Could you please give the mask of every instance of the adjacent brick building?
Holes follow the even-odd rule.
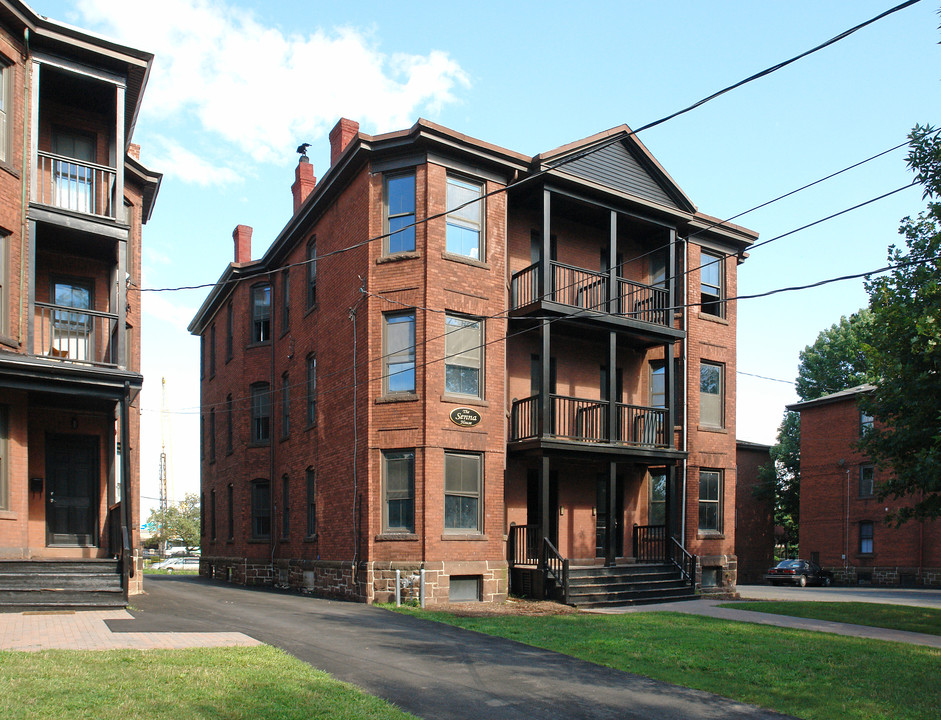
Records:
[[[864,385],[788,407],[801,415],[800,557],[814,560],[833,573],[836,582],[884,585],[918,585],[941,586],[941,524],[938,520],[910,521],[898,528],[885,523],[886,516],[905,504],[904,500],[878,499],[878,487],[892,471],[878,466],[855,448],[859,438],[872,424],[872,418],[861,412],[857,401],[861,394],[871,391],[873,386]]]
[[[763,583],[765,574],[774,563],[775,538],[774,533],[774,495],[760,492],[759,488],[762,484],[759,475],[759,468],[771,465],[770,445],[737,440],[737,465],[735,533],[735,548],[739,583]]]
[[[119,597],[140,590],[139,519],[139,417],[141,308],[140,303],[141,225],[150,218],[161,177],[139,163],[139,148],[130,142],[153,56],[44,18],[18,0],[0,0],[0,564],[0,603],[22,604],[68,602],[65,588],[82,585],[66,577],[71,569],[117,575]],[[25,575],[36,588],[31,594],[22,588]]]
[[[409,587],[424,569],[427,602],[461,599],[501,600],[507,593],[508,545],[534,551],[545,538],[568,563],[625,562],[652,548],[672,554],[673,541],[698,557],[697,578],[703,586],[734,586],[736,307],[736,270],[756,234],[701,214],[626,125],[533,157],[476,140],[422,119],[409,129],[371,137],[343,118],[330,135],[331,166],[318,181],[305,156],[296,167],[293,216],[259,259],[251,257],[251,228],[240,224],[233,233],[234,257],[194,318],[189,331],[201,337],[203,573],[241,583],[272,583],[372,601],[391,598],[397,569]]]

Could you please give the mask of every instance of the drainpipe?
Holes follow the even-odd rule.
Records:
[[[690,385],[688,375],[688,281],[688,267],[689,263],[688,248],[688,238],[683,237],[682,241],[683,273],[684,280],[682,295],[682,311],[681,320],[684,336],[681,341],[681,348],[684,389],[683,418],[681,439],[683,453],[688,452],[688,398]],[[687,460],[680,460],[680,466],[682,481],[681,532],[681,545],[686,549],[686,517],[687,495]]]
[[[353,541],[353,557],[352,578],[355,589],[358,579],[359,539],[359,527],[357,521],[358,482],[357,462],[358,446],[358,431],[357,424],[358,420],[357,405],[357,375],[356,371],[357,357],[357,327],[356,323],[357,309],[355,306],[349,308],[349,317],[352,322],[353,334],[353,414],[353,456],[352,460],[353,482],[352,515]]]
[[[24,110],[22,157],[22,169],[21,212],[22,216],[21,229],[20,270],[18,318],[18,341],[21,347],[23,343],[23,313],[25,277],[25,269],[27,225],[27,192],[29,152],[29,129],[31,114],[30,91],[30,74],[31,67],[29,47],[29,29],[24,27]],[[33,352],[33,348],[28,348],[29,352]]]
[[[122,521],[122,555],[124,559],[122,572],[125,580],[125,593],[129,592],[129,578],[135,577],[135,569],[133,561],[133,527],[131,507],[130,478],[130,454],[129,450],[130,426],[129,420],[130,406],[130,387],[129,382],[125,380],[123,394],[120,401],[121,413],[121,445]]]

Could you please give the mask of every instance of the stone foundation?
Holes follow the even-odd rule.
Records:
[[[132,559],[134,571],[133,576],[129,579],[128,590],[128,595],[130,596],[143,593],[143,557],[140,548],[133,549],[133,559]]]
[[[894,567],[888,566],[859,567],[853,566],[844,566],[823,568],[833,573],[835,584],[848,585],[868,585],[889,587],[894,586],[908,586],[941,587],[941,568]]]
[[[713,555],[711,556],[697,556],[696,571],[696,590],[704,594],[714,593],[724,595],[735,592],[735,587],[737,583],[737,557],[733,555]]]
[[[419,563],[399,562],[365,562],[359,564],[355,579],[351,562],[276,559],[273,563],[243,558],[209,556],[201,558],[200,575],[220,581],[249,586],[269,586],[295,590],[321,596],[371,603],[393,602],[395,598],[396,569],[400,578],[400,599],[407,603],[420,601],[421,570],[425,571],[425,604],[432,605],[448,602],[450,598],[450,580],[452,576],[463,578],[472,584],[476,581],[479,600],[483,602],[504,602],[508,596],[507,565],[505,561],[487,561]]]

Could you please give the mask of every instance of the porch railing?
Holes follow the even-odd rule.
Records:
[[[670,537],[668,546],[669,550],[669,560],[679,569],[686,580],[693,587],[695,587],[695,572],[697,560],[695,555],[690,554],[680,543],[676,538]]]
[[[617,426],[613,434],[608,431],[608,402],[551,394],[549,398],[550,405],[549,428],[544,428],[543,435],[581,442],[609,442],[650,447],[667,448],[671,446],[672,435],[667,430],[667,409],[617,403]],[[510,441],[516,441],[539,437],[540,395],[536,395],[513,401],[510,416]]]
[[[510,524],[507,543],[508,547],[508,560],[510,567],[521,565],[529,565],[538,566],[540,561],[538,530],[539,525],[520,525]]]
[[[513,274],[511,278],[511,307],[516,310],[543,299],[565,305],[604,313],[609,311],[608,300],[609,274],[551,261],[551,287],[544,290],[543,296],[539,293],[541,262],[534,263]],[[671,314],[668,306],[669,296],[666,288],[649,285],[618,277],[615,309],[617,313],[628,318],[663,326],[671,326]]]
[[[66,361],[113,366],[118,365],[117,349],[118,315],[87,309],[61,306],[35,301],[34,332],[34,354]]]
[[[114,196],[117,171],[113,168],[43,151],[37,151],[37,184],[35,202],[76,212],[114,219]]]
[[[568,604],[568,572],[569,564],[567,559],[563,558],[559,552],[555,547],[548,539],[544,539],[542,543],[542,549],[540,566],[543,570],[545,581],[545,586],[548,586],[548,580],[550,577],[554,579],[561,594],[561,599],[563,603]]]
[[[635,524],[633,528],[633,546],[635,559],[640,562],[664,562],[667,558],[666,525],[649,525],[643,526]]]

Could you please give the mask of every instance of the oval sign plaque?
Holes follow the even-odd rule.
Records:
[[[480,422],[481,418],[480,413],[470,408],[462,407],[453,409],[450,413],[450,418],[453,423],[462,427],[471,427],[475,426]]]

